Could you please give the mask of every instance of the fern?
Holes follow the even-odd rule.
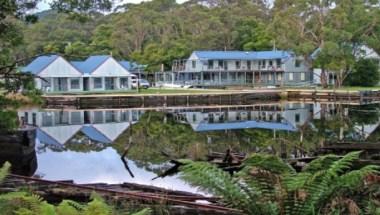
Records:
[[[5,162],[3,166],[3,167],[0,168],[0,183],[4,180],[8,173],[11,166],[9,162]]]
[[[277,157],[271,155],[261,154],[254,154],[243,162],[244,168],[237,174],[231,176],[214,166],[207,163],[199,162],[183,161],[185,165],[181,167],[181,176],[186,180],[214,194],[222,197],[231,206],[240,209],[249,214],[270,214],[309,215],[321,213],[321,210],[331,210],[327,214],[335,214],[343,212],[345,208],[337,208],[331,207],[331,201],[342,199],[341,206],[345,204],[355,205],[356,210],[360,210],[357,204],[350,198],[344,196],[358,191],[367,185],[363,182],[366,176],[379,173],[379,167],[370,165],[356,170],[352,170],[352,164],[359,159],[360,152],[353,152],[341,157],[333,155],[323,156],[315,160],[305,167],[302,172],[296,173],[294,169]],[[366,210],[378,211],[371,203]]]

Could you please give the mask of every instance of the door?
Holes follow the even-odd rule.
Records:
[[[105,80],[105,86],[106,90],[114,90],[115,88],[114,82],[114,78],[112,77],[106,77]]]
[[[84,91],[88,91],[89,89],[89,78],[88,77],[84,77],[83,80],[83,89]]]

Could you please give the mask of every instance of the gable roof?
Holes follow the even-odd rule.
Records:
[[[77,66],[80,71],[84,74],[89,74],[93,72],[95,70],[102,64],[112,56],[106,55],[99,55],[97,56],[91,56],[89,57],[84,61],[80,63],[79,62],[79,61],[74,62]]]
[[[94,127],[92,126],[84,126],[81,128],[81,132],[82,132],[88,137],[92,140],[95,141],[108,144],[113,142],[108,138],[100,131]]]
[[[33,74],[38,74],[53,62],[61,56],[55,55],[47,55],[45,56],[40,56],[35,59],[29,64],[26,67],[22,68],[22,72],[29,72]]]
[[[211,59],[230,60],[250,60],[271,59],[286,59],[290,57],[291,53],[286,51],[278,50],[274,51],[194,51],[193,54],[195,54],[198,58],[203,59]]]

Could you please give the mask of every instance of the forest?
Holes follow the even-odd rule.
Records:
[[[290,50],[306,58],[311,67],[316,67],[337,72],[337,84],[341,85],[348,75],[355,70],[355,57],[360,51],[359,47],[365,45],[379,52],[380,48],[380,9],[378,1],[362,0],[336,0],[332,1],[296,0],[277,0],[273,2],[264,0],[192,0],[179,4],[174,0],[155,0],[138,4],[127,4],[114,7],[104,3],[113,1],[98,1],[103,4],[92,10],[86,10],[84,14],[76,11],[67,12],[64,4],[71,1],[57,1],[64,3],[51,6],[55,9],[36,13],[33,18],[29,18],[29,22],[19,22],[17,27],[24,36],[18,43],[17,48],[12,50],[14,59],[26,58],[44,53],[59,53],[71,59],[80,59],[92,54],[111,54],[115,57],[133,60],[148,66],[147,70],[153,72],[163,69],[170,70],[173,59],[184,59],[194,50],[266,50],[277,49]],[[311,57],[315,49],[320,51],[316,58]],[[106,11],[98,10],[105,7]]]

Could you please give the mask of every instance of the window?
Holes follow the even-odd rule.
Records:
[[[276,59],[276,63],[278,69],[279,68],[281,67],[281,59]]]
[[[36,113],[32,113],[32,125],[36,125],[37,118]]]
[[[300,67],[302,62],[301,60],[297,59],[295,61],[295,67]]]
[[[78,78],[71,78],[70,81],[70,85],[71,89],[80,89],[80,79]]]
[[[101,111],[95,111],[93,112],[93,116],[94,118],[93,123],[103,123],[103,112]]]
[[[250,71],[251,67],[251,61],[247,61],[247,69],[249,69]]]
[[[53,114],[50,112],[42,112],[42,126],[52,126],[53,124]]]
[[[239,61],[235,61],[235,63],[236,69],[240,69],[241,65],[241,62]]]
[[[273,66],[273,61],[271,59],[269,62],[269,66]]]
[[[97,89],[102,88],[103,87],[103,83],[101,82],[103,82],[102,78],[95,78],[93,79],[94,83],[94,88]]]
[[[106,111],[105,114],[105,122],[107,123],[112,122],[116,122],[116,112],[114,111]]]
[[[288,74],[288,79],[289,81],[293,81],[293,73],[291,72],[289,73]]]
[[[71,124],[75,125],[82,124],[82,119],[81,112],[71,112]]]
[[[219,68],[223,68],[224,63],[222,62],[224,61],[220,60],[218,62],[218,66]]]
[[[262,68],[265,68],[266,66],[266,62],[267,61],[263,60],[261,66],[262,64]]]
[[[124,122],[128,122],[129,120],[129,111],[121,111],[121,121]]]
[[[300,114],[296,113],[298,114],[295,114],[295,122],[298,123],[300,122]]]
[[[282,73],[278,73],[277,76],[277,81],[282,81]]]
[[[208,69],[213,69],[214,65],[214,61],[212,60],[208,60]]]
[[[303,71],[300,75],[300,77],[301,81],[305,81],[305,73]]]
[[[194,59],[192,62],[192,68],[196,68],[196,61]]]
[[[120,78],[120,88],[123,89],[128,88],[128,78]]]

